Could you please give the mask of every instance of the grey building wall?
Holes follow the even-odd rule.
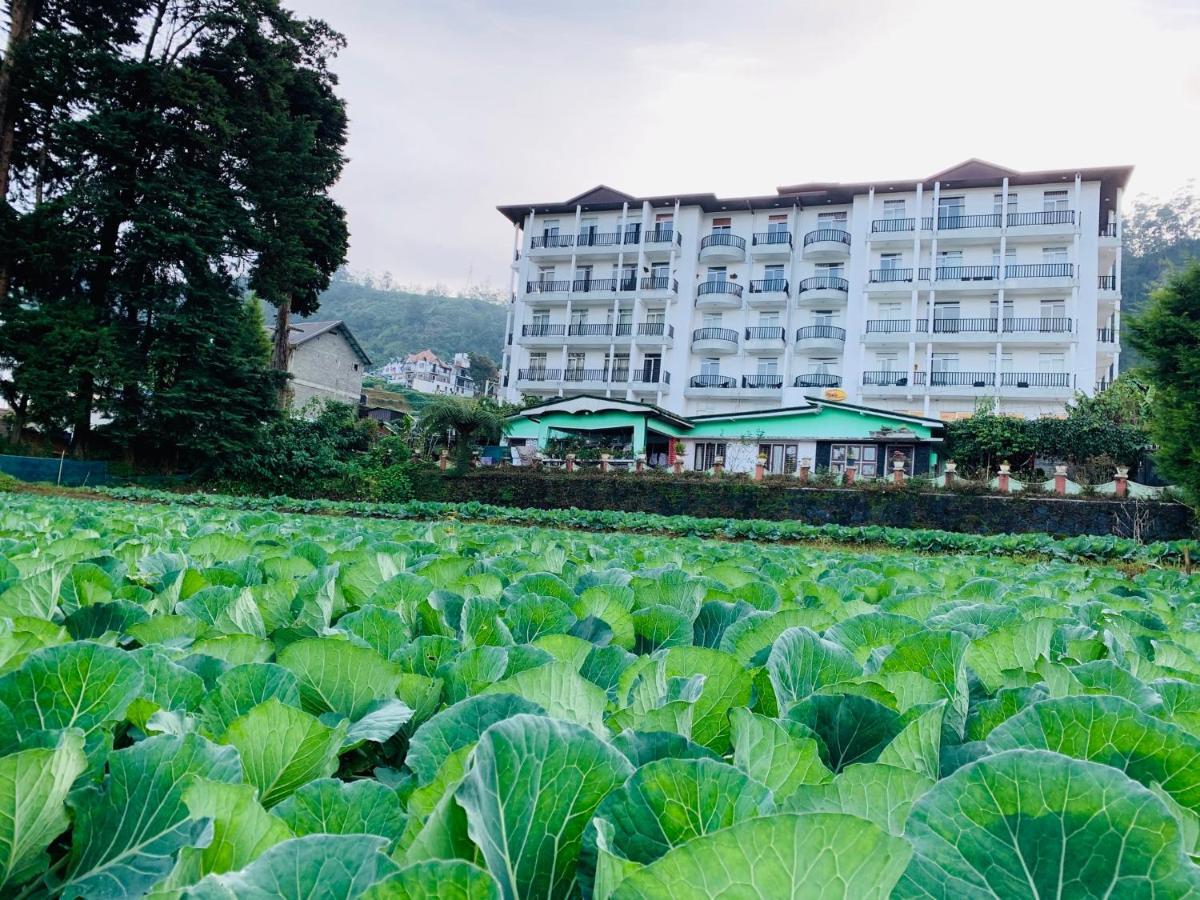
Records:
[[[347,340],[339,333],[327,332],[296,347],[292,352],[289,371],[293,377],[290,383],[293,406],[300,407],[314,398],[352,404],[357,404],[362,390],[364,368],[361,360]]]

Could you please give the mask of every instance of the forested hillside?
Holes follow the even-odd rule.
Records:
[[[495,297],[452,296],[442,293],[416,293],[410,290],[385,286],[340,271],[321,298],[319,310],[310,318],[344,320],[377,366],[394,357],[427,348],[447,359],[456,352],[464,351],[498,360],[501,355],[506,309]]]

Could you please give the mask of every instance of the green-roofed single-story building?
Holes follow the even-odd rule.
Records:
[[[880,477],[892,469],[891,461],[902,460],[909,475],[925,475],[935,470],[945,425],[938,420],[822,399],[809,399],[802,405],[779,409],[685,417],[649,404],[584,394],[537,404],[510,418],[504,440],[513,449],[512,460],[519,465],[535,452],[548,453],[561,446],[605,448],[617,458],[645,453],[650,466],[667,466],[680,459],[688,470],[708,470],[720,456],[729,472],[752,472],[760,454],[766,457],[769,474],[791,474],[805,458],[818,471],[843,472],[848,465],[855,465],[860,477]]]

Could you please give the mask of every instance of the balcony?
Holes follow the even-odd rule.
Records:
[[[643,293],[651,293],[657,295],[668,295],[673,296],[678,294],[678,281],[667,276],[647,276],[640,279],[639,287]]]
[[[654,228],[642,233],[642,243],[646,257],[654,259],[660,259],[669,257],[672,251],[677,250],[681,247],[681,234],[672,228]]]
[[[931,387],[965,387],[976,388],[991,387],[995,385],[995,372],[963,371],[935,371],[930,373],[929,383]]]
[[[522,326],[522,338],[521,343],[526,346],[546,346],[561,345],[564,341],[566,326],[562,324],[554,324],[537,323]]]
[[[1058,344],[1069,340],[1073,330],[1073,319],[1066,317],[1010,317],[1002,320],[1001,327],[1006,341],[1017,340],[1023,343],[1032,343],[1041,342]]]
[[[702,238],[700,243],[699,254],[700,261],[709,262],[740,262],[745,260],[746,242],[744,238],[725,231],[716,231]]]
[[[803,258],[807,260],[836,260],[848,258],[850,253],[851,236],[849,232],[839,229],[817,229],[806,234],[803,240],[802,253]]]
[[[969,229],[997,229],[1001,227],[1002,221],[1002,214],[994,213],[992,214],[968,215],[939,215],[936,220],[938,231],[953,231]]]
[[[1069,392],[1073,386],[1074,380],[1072,373],[1062,372],[1002,372],[1000,386],[1023,390],[1030,389],[1039,394],[1046,392],[1055,393]]]
[[[842,376],[828,373],[807,373],[796,376],[793,382],[793,387],[802,388],[839,388],[842,384]]]
[[[901,233],[911,234],[916,229],[916,218],[886,218],[873,220],[871,224],[871,236]]]
[[[537,390],[556,390],[561,382],[563,373],[561,369],[552,369],[540,367],[518,369],[516,385],[518,389]]]
[[[1010,239],[1020,240],[1045,236],[1072,234],[1075,230],[1076,214],[1074,210],[1062,209],[1019,213],[1007,213],[1007,224]]]
[[[1116,300],[1120,298],[1120,288],[1116,276],[1111,274],[1098,276],[1098,293],[1100,299],[1111,300]]]
[[[738,348],[739,333],[735,330],[723,328],[701,328],[693,331],[692,340],[692,348],[693,352],[708,351],[723,354],[735,353]]]
[[[685,394],[690,397],[737,397],[739,383],[736,377],[716,374],[702,374],[693,376],[689,379]]]
[[[530,240],[530,251],[532,255],[544,255],[548,252],[559,251],[568,251],[574,247],[575,236],[570,234],[543,234],[532,236]]]
[[[786,279],[776,278],[770,278],[749,281],[749,287],[748,304],[754,308],[765,308],[785,306],[789,295],[789,283]]]
[[[802,279],[798,285],[798,298],[801,305],[835,302],[846,302],[848,295],[849,283],[847,279],[837,276],[816,276]]]
[[[585,368],[567,368],[563,373],[563,389],[579,390],[606,389],[610,383],[616,382],[620,383],[628,379],[628,369],[616,369],[610,370],[606,368],[591,369]],[[623,378],[618,379],[614,376],[623,374]]]
[[[793,249],[792,234],[788,231],[769,231],[753,233],[751,242],[753,254],[758,257],[769,256],[789,256]]]
[[[1043,263],[1037,264],[1005,265],[1004,276],[1006,283],[1006,289],[1023,289],[1042,290],[1050,288],[1068,288],[1072,285],[1074,277],[1074,265],[1070,263]]]
[[[568,325],[565,343],[576,346],[607,346],[611,341],[614,334],[614,325],[609,323],[594,324],[582,323]]]
[[[742,388],[756,391],[777,391],[782,389],[783,385],[783,379],[776,374],[742,375]]]
[[[570,280],[562,279],[564,280],[548,280],[528,281],[526,287],[526,293],[533,294],[548,294],[565,293],[570,291],[572,283]]]
[[[575,243],[577,252],[587,252],[592,250],[614,252],[625,246],[637,246],[640,241],[640,232],[636,230],[606,232],[588,231],[577,234]]]
[[[1097,328],[1097,343],[1116,343],[1116,332],[1114,328],[1110,327]]]
[[[868,279],[870,284],[912,283],[914,270],[911,268],[889,267],[888,268],[870,269]]]
[[[926,372],[911,372],[891,370],[875,370],[873,371],[864,371],[862,377],[862,384],[864,388],[864,393],[898,393],[911,392],[911,387],[922,386],[926,383]]]
[[[744,334],[745,342],[745,349],[749,352],[777,352],[783,350],[786,344],[785,329],[777,326],[746,327]]]
[[[673,346],[674,326],[662,322],[644,322],[636,325],[635,341],[640,344]]]
[[[632,391],[642,393],[655,393],[669,389],[671,380],[669,372],[659,369],[643,367],[639,369],[635,369],[630,373],[629,384]]]
[[[798,328],[795,336],[797,349],[812,350],[826,349],[840,351],[844,348],[846,332],[844,328],[828,325],[816,325]]]
[[[959,266],[937,266],[934,271],[935,281],[939,283],[952,282],[959,288],[969,288],[980,287],[991,290],[997,287],[996,283],[1000,277],[1000,267],[996,265]]]
[[[699,308],[734,309],[740,308],[743,289],[741,285],[733,281],[707,280],[697,283],[695,306]]]
[[[949,317],[945,318],[933,318],[932,323],[932,334],[962,334],[979,333],[996,334],[999,329],[999,321],[995,318],[970,318]]]

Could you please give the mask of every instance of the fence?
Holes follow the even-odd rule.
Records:
[[[108,480],[107,463],[100,461],[82,461],[55,457],[49,458],[0,455],[0,471],[17,479],[28,482],[46,482],[71,486],[106,484]]]

